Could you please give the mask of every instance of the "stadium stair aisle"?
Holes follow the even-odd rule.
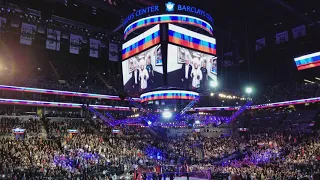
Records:
[[[48,126],[45,120],[45,118],[41,118],[42,123],[41,124],[41,137],[45,139],[48,137],[48,132],[47,134],[48,130]]]
[[[93,126],[91,125],[94,124],[94,120],[91,118],[89,118],[84,121],[86,121],[88,126],[95,134],[99,134],[100,136],[101,132]]]
[[[165,139],[165,138],[159,135],[158,134],[157,132],[150,127],[145,128],[153,135],[158,138],[161,139]]]
[[[48,124],[48,119],[44,118],[41,118],[42,123],[41,128],[41,129],[43,133],[43,135],[45,135],[44,139],[45,138],[48,138],[49,127]]]
[[[222,164],[229,161],[230,160],[240,159],[241,158],[242,160],[247,153],[247,150],[242,151],[244,152],[237,151],[233,153],[226,157],[225,157],[222,159],[216,162],[216,164]]]
[[[55,67],[51,61],[49,61],[50,66],[52,70],[53,71],[55,76],[57,80],[57,81],[61,80],[61,77],[57,71]]]
[[[91,107],[86,107],[87,110],[94,114],[98,117],[102,119],[105,125],[110,126],[114,126],[113,123],[115,121],[113,117],[109,114],[106,113],[106,115],[110,115],[109,116],[110,119],[109,119],[99,112]]]
[[[33,152],[31,152],[28,146],[25,142],[26,141],[23,141],[23,145],[25,149],[29,150],[29,152],[27,156],[29,160],[31,163],[32,164],[34,164],[32,157],[31,157]]]
[[[112,85],[111,87],[101,76],[98,72],[96,74],[97,76],[103,83],[108,89],[112,89]]]

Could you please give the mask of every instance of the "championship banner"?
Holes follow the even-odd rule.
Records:
[[[295,39],[305,36],[306,36],[306,29],[305,25],[303,25],[292,29],[293,37]]]
[[[101,43],[101,41],[100,40],[92,39],[90,37],[90,49],[89,56],[91,57],[98,58],[99,56],[99,50]]]
[[[2,27],[5,23],[6,25],[6,18],[0,17],[0,31],[4,30],[2,28]]]
[[[82,36],[74,35],[75,34],[70,34],[70,53],[75,54],[79,54],[80,48],[80,43],[82,39]]]
[[[37,31],[36,30],[37,27],[34,25],[29,24],[25,23],[22,23],[21,30],[20,43],[23,44],[28,45],[32,45],[32,41],[33,31]]]
[[[265,38],[260,38],[262,39],[257,39],[256,42],[256,51],[257,51],[265,47],[266,45],[266,43]]]
[[[280,44],[284,43],[288,41],[288,31],[286,31],[276,34],[276,44]]]
[[[47,29],[47,33],[46,48],[49,49],[53,50],[60,51],[60,45],[61,35],[61,31],[59,31],[52,29]]]
[[[118,52],[118,45],[114,43],[109,43],[109,60],[112,61],[118,61],[119,57]]]

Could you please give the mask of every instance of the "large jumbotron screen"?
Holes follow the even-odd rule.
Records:
[[[163,86],[163,73],[162,56],[160,42],[160,26],[156,25],[143,33],[123,44],[122,57],[122,64],[123,84],[125,90],[131,93],[140,93],[158,87]]]
[[[215,44],[215,39],[198,33],[193,32],[183,28],[169,24],[169,42],[178,45],[168,44],[168,61],[167,65],[168,81],[168,85],[178,87],[189,89],[207,88],[211,81],[217,81],[217,62]]]

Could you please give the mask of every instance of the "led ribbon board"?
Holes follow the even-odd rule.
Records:
[[[0,104],[17,105],[36,106],[47,107],[51,107],[70,108],[82,108],[83,104],[73,103],[52,102],[40,101],[21,100],[15,99],[2,99],[1,97],[0,102]],[[97,105],[91,105],[89,106],[95,109],[105,110],[124,111],[130,111],[130,108],[128,107],[113,106]]]
[[[176,90],[166,90],[162,91],[159,91],[146,93],[141,95],[141,98],[147,97],[145,101],[163,99],[183,99],[192,100],[199,96],[199,94],[191,91],[183,91],[177,92],[180,90],[174,91]],[[15,99],[4,99],[0,98],[0,104],[17,105],[35,106],[46,107],[74,108],[82,108],[83,104],[69,103],[54,102],[38,101],[21,100]],[[298,100],[288,101],[273,103],[258,105],[249,106],[248,109],[258,109],[275,107],[293,105],[308,103],[320,102],[320,96],[315,98],[303,99]],[[238,110],[241,106],[236,106],[232,107],[203,107],[195,108],[189,111],[205,111],[228,110]],[[124,111],[130,111],[129,107],[112,106],[98,105],[91,105],[89,106],[95,109],[105,110]],[[151,96],[154,92],[155,97]],[[177,93],[172,93],[175,91]]]
[[[211,37],[200,34],[172,24],[169,24],[169,29],[168,33],[169,37],[169,42],[189,48],[200,51],[206,53],[216,55],[216,39]]]
[[[296,100],[280,102],[265,104],[249,106],[248,108],[255,109],[267,108],[274,107],[285,106],[301,104],[309,103],[320,102],[320,97],[314,97],[316,98],[312,98]]]
[[[257,105],[248,106],[247,110],[248,109],[256,109],[269,108],[276,107],[293,105],[309,103],[320,102],[320,97],[316,97],[316,98],[303,99],[297,100],[288,101],[272,103]],[[201,107],[192,109],[191,111],[208,111],[225,110],[238,110],[242,107],[238,106],[234,106],[232,107]]]
[[[302,70],[306,69],[320,66],[320,52],[315,52],[317,53],[314,53],[306,55],[300,57],[294,58],[294,60],[298,69],[298,70]]]
[[[131,33],[136,30],[144,27],[156,24],[171,23],[185,24],[195,26],[203,29],[213,35],[213,29],[211,25],[207,22],[201,19],[192,16],[177,14],[165,14],[161,15],[156,15],[140,19],[132,23],[125,28],[124,33],[124,40]]]
[[[145,93],[140,96],[141,102],[151,101],[155,100],[172,99],[191,100],[193,100],[199,97],[199,93],[198,93],[191,91],[173,90],[163,90],[161,91],[157,91]]]
[[[26,87],[10,86],[4,85],[0,85],[0,90],[14,91],[25,92],[35,93],[46,94],[51,94],[65,96],[75,96],[89,98],[107,99],[112,100],[121,100],[119,97],[119,96],[106,95],[98,94],[85,93],[79,92],[63,91],[57,90],[43,89]],[[131,98],[135,101],[140,101],[140,99],[138,98]]]
[[[213,24],[213,19],[210,14],[199,8],[182,4],[176,4],[172,2],[169,1],[164,4],[154,5],[135,10],[135,11],[130,14],[125,18],[124,19],[121,26],[125,26],[130,23],[139,18],[141,18],[154,15],[170,13],[171,14],[187,14],[193,16],[199,17],[200,19],[204,19],[208,21]]]
[[[138,36],[134,38],[123,44],[122,49],[122,60],[124,60],[145,50],[159,43],[160,41],[160,25],[156,25],[156,26],[150,29]]]
[[[120,130],[113,129],[112,132],[113,134],[117,134],[120,133]]]
[[[67,132],[71,134],[78,134],[79,133],[78,130],[74,129],[68,129]]]
[[[202,112],[207,111],[213,111],[228,110],[237,110],[237,107],[198,107],[200,108],[195,108],[189,111],[198,111]]]
[[[25,129],[16,128],[12,130],[14,134],[24,134],[25,133]]]

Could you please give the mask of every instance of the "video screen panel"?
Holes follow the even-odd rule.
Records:
[[[302,70],[316,67],[320,66],[320,52],[315,52],[317,53],[314,53],[306,55],[300,57],[294,58],[294,60],[298,69],[298,70]]]
[[[122,45],[122,60],[124,60],[137,54],[159,43],[160,43],[160,25],[157,25],[153,27],[141,34],[128,41]]]
[[[125,91],[135,94],[144,92],[153,89],[164,85],[163,78],[163,73],[162,58],[161,45],[157,45],[128,59],[122,62],[123,82],[124,87]]]
[[[217,55],[216,54],[216,42],[215,38],[203,35],[204,34],[197,33],[181,27],[171,24],[169,24],[169,28],[168,32],[169,38],[169,42],[192,49],[209,54]]]
[[[178,87],[186,89],[196,90],[207,89],[211,81],[217,81],[217,58],[213,55],[207,54],[194,50],[170,44],[168,44],[168,64],[167,68],[168,76],[168,86]]]

